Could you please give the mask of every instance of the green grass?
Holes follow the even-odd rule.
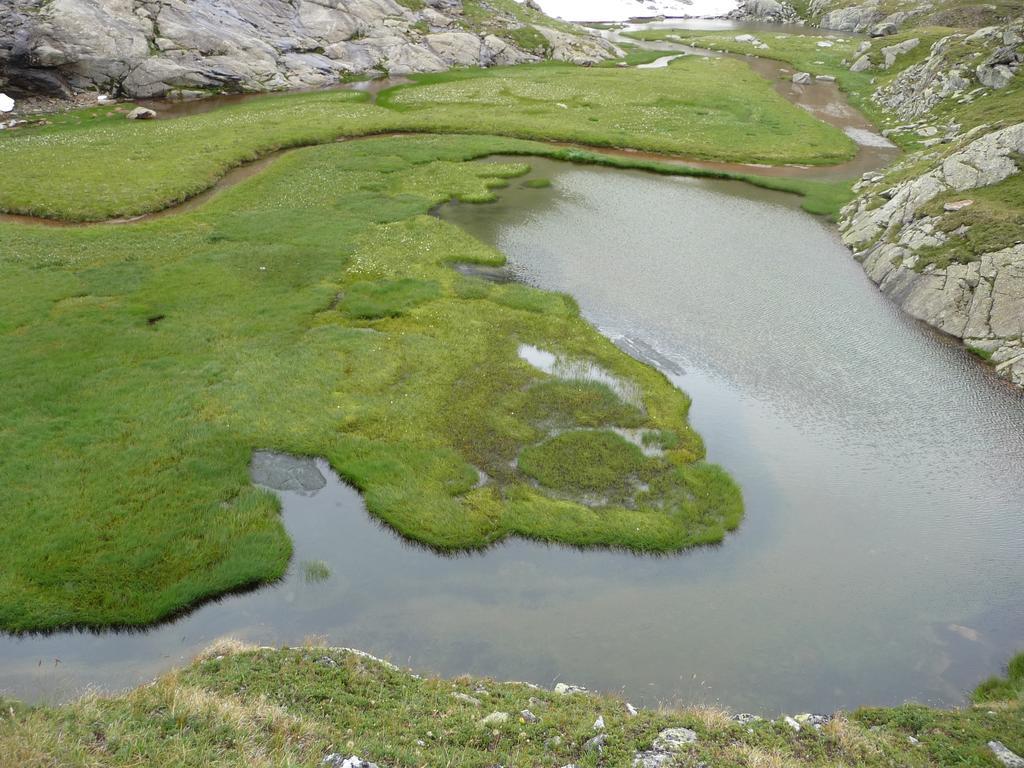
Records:
[[[442,550],[482,547],[510,535],[581,545],[665,552],[720,539],[743,515],[739,492],[722,470],[702,463],[703,444],[686,422],[689,400],[662,375],[623,354],[582,319],[572,298],[519,284],[499,285],[464,277],[448,266],[453,261],[501,265],[502,255],[427,213],[444,200],[493,200],[492,188],[528,171],[526,163],[465,163],[483,155],[527,153],[545,146],[498,137],[386,137],[303,149],[284,155],[260,175],[220,194],[195,211],[135,225],[62,228],[0,223],[0,351],[6,375],[0,379],[0,506],[6,513],[0,540],[0,625],[8,630],[147,624],[225,591],[274,579],[285,571],[291,552],[274,497],[248,483],[250,452],[260,448],[323,456],[364,494],[369,511],[404,535]],[[523,449],[543,441],[554,423],[566,428],[624,426],[674,432],[680,440],[663,458],[664,470],[645,492],[598,510],[535,487],[512,465]],[[523,342],[600,366],[642,393],[641,410],[592,387],[564,387],[517,357]],[[476,488],[479,469],[492,481]]]
[[[643,479],[654,461],[645,458],[640,448],[613,432],[602,430],[564,432],[537,445],[526,447],[519,455],[519,469],[546,487],[574,494],[599,493],[629,494],[634,483]]]
[[[736,61],[704,64],[694,60],[660,70],[612,70],[555,64],[456,72],[418,77],[418,84],[385,92],[378,107],[367,102],[365,93],[327,92],[268,96],[201,115],[166,121],[129,121],[110,109],[68,114],[50,126],[0,134],[4,171],[0,178],[0,210],[70,220],[93,220],[134,215],[166,207],[208,188],[230,168],[282,148],[327,143],[339,137],[402,131],[495,134],[608,146],[630,147],[706,159],[779,163],[788,162],[829,163],[847,159],[855,152],[852,142],[839,131],[816,120],[778,96],[764,80]]]
[[[441,294],[438,282],[404,278],[395,280],[359,281],[348,287],[337,305],[343,314],[350,318],[375,319],[390,317],[399,317],[420,304],[439,298]]]
[[[512,28],[506,33],[505,38],[520,48],[541,55],[549,55],[550,51],[550,44],[547,39],[534,27],[527,25],[522,27]]]
[[[942,268],[953,262],[966,263],[979,260],[983,254],[999,251],[1024,241],[1024,175],[1019,173],[997,184],[963,193],[948,193],[938,197],[922,209],[922,215],[941,215],[938,228],[949,238],[944,244],[919,248],[919,258],[915,268],[923,269],[930,263]],[[942,208],[945,203],[967,198],[975,201],[972,205],[959,211],[944,213]]]
[[[734,33],[714,32],[710,33],[687,30],[660,29],[639,31],[628,35],[642,40],[680,42],[701,48],[780,61],[792,66],[794,70],[834,77],[852,105],[878,125],[885,123],[886,115],[870,98],[874,90],[895,77],[900,71],[926,57],[932,43],[954,30],[944,29],[915,29],[873,41],[868,54],[876,65],[882,61],[881,48],[915,37],[922,41],[909,53],[899,56],[891,69],[883,70],[876,67],[865,72],[855,73],[849,70],[850,63],[857,58],[856,52],[863,38],[843,33],[822,31],[822,35],[797,35],[785,33],[761,32],[757,37],[770,47],[766,49],[755,48],[749,43],[736,42]],[[892,137],[894,141],[909,145],[916,139],[913,135],[897,134]],[[824,40],[834,43],[830,48],[817,47],[817,43]]]
[[[631,766],[636,752],[649,748],[661,729],[684,726],[695,731],[699,740],[681,750],[674,765],[725,768],[896,768],[999,767],[986,743],[997,739],[1019,754],[1024,752],[1024,721],[1019,699],[947,711],[916,705],[839,714],[819,730],[807,726],[797,733],[780,721],[762,720],[744,726],[730,720],[726,711],[712,707],[643,709],[631,717],[619,697],[596,694],[563,695],[522,684],[470,678],[422,678],[367,657],[339,649],[243,650],[220,645],[186,668],[130,692],[108,697],[93,694],[61,708],[0,702],[0,755],[21,768],[52,766],[125,768],[140,765],[163,767],[315,768],[327,754],[357,755],[390,768],[482,768],[486,766]],[[602,754],[584,749],[598,716],[604,718],[606,739]],[[510,714],[505,723],[480,724],[492,711]],[[530,723],[518,713],[528,709],[538,720]]]
[[[1007,673],[1005,677],[991,677],[979,685],[973,693],[973,700],[979,704],[1003,701],[1024,701],[1024,652],[1012,658],[1007,667]]]
[[[398,112],[410,127],[433,131],[463,131],[557,141],[572,141],[590,145],[628,147],[701,159],[726,159],[739,162],[831,164],[853,157],[856,145],[840,131],[819,121],[789,103],[742,61],[693,57],[678,60],[668,67],[654,70],[582,68],[553,64],[486,70],[466,70],[415,75],[413,85],[400,86],[380,94],[379,103]]]

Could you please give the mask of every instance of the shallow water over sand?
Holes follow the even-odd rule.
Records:
[[[636,704],[678,700],[714,702],[764,713],[897,703],[909,698],[950,705],[1024,643],[1024,546],[1019,535],[1024,494],[1024,402],[967,354],[901,315],[871,286],[826,223],[797,210],[796,199],[735,183],[673,178],[533,161],[535,176],[553,179],[551,189],[529,189],[515,179],[496,205],[449,207],[443,215],[503,248],[521,279],[575,295],[587,317],[629,351],[653,363],[693,397],[692,420],[705,438],[711,459],[724,465],[743,487],[748,517],[723,545],[662,559],[510,541],[483,554],[446,559],[403,542],[369,518],[358,495],[320,465],[325,487],[315,492],[280,492],[296,555],[284,583],[207,605],[171,624],[136,634],[62,633],[48,637],[0,638],[0,693],[31,699],[67,697],[86,685],[115,688],[138,684],[181,662],[226,633],[260,644],[300,644],[310,635],[369,651],[425,672],[482,674],[546,684],[562,680],[626,693]],[[331,573],[325,581],[306,581],[304,564],[321,560]]]

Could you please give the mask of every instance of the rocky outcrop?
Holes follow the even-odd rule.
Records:
[[[0,84],[8,91],[67,96],[90,88],[129,97],[154,97],[207,90],[254,91],[323,86],[349,75],[366,73],[399,75],[454,67],[520,63],[544,57],[581,64],[597,63],[616,52],[609,43],[578,28],[566,27],[524,6],[515,15],[494,10],[485,20],[464,15],[460,0],[433,0],[404,4],[391,0],[9,0],[0,14]],[[547,41],[527,51],[518,41]]]
[[[926,59],[905,69],[892,82],[876,91],[872,98],[879,105],[906,120],[925,114],[947,99],[956,98],[963,103],[972,100],[986,88],[1002,88],[1007,86],[1016,75],[1024,59],[1024,21],[1018,20],[1005,26],[984,28],[970,35],[956,34],[942,38],[933,44]]]
[[[789,4],[772,0],[743,0],[738,7],[726,17],[732,19],[756,21],[770,23],[794,23],[799,21],[799,17],[796,11]]]
[[[1024,150],[1024,122],[971,139],[966,136],[960,148],[944,157],[937,157],[931,170],[887,188],[881,175],[869,177],[855,187],[862,195],[843,210],[840,225],[844,242],[851,247],[872,281],[909,314],[985,353],[995,365],[997,371],[1024,387],[1024,243],[985,253],[966,263],[952,262],[944,267],[932,262],[921,268],[922,252],[945,245],[951,237],[963,235],[943,226],[942,217],[967,207],[967,201],[958,201],[937,214],[926,215],[925,209],[931,201],[948,192],[963,192],[996,184],[1021,171],[1016,159]]]
[[[867,4],[850,6],[826,11],[819,17],[818,26],[830,30],[859,33],[868,31],[870,27],[880,20],[884,16],[879,9],[877,0]],[[813,1],[810,7],[812,12],[820,12],[823,4]]]

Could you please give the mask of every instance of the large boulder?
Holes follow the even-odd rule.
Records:
[[[820,18],[818,27],[839,31],[860,33],[867,30],[882,17],[877,2],[867,4],[851,6],[830,11],[826,13]]]
[[[883,69],[890,69],[895,63],[898,57],[915,49],[920,43],[919,38],[912,38],[894,45],[881,48],[881,52],[883,56],[883,61],[882,65]]]
[[[4,0],[0,9],[0,85],[13,92],[42,92],[65,96],[88,88],[138,97],[159,97],[178,90],[212,89],[250,91],[329,85],[347,74],[385,71],[395,74],[441,70],[453,66],[485,66],[537,60],[537,52],[518,48],[511,30],[522,27],[521,11],[495,9],[483,19],[465,16],[460,0],[434,0],[421,4],[401,4],[393,0]],[[540,25],[535,28],[547,39],[552,59],[591,65],[620,53],[609,42],[580,28],[574,31]]]

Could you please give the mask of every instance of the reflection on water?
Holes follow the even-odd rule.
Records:
[[[281,584],[204,606],[175,623],[141,634],[60,634],[49,637],[0,638],[0,690],[25,698],[66,696],[85,684],[131,686],[183,661],[217,637],[228,633],[260,644],[298,644],[311,634],[440,674],[474,673],[547,684],[564,681],[626,692],[635,702],[706,701],[764,713],[897,703],[909,697],[950,705],[1024,643],[1024,547],[1020,532],[1024,419],[1021,400],[962,351],[903,317],[873,289],[826,223],[797,211],[794,199],[735,184],[578,168],[536,161],[536,174],[554,180],[552,189],[529,189],[514,181],[495,205],[451,207],[444,214],[509,253],[512,269],[529,282],[574,294],[587,317],[630,352],[650,361],[693,396],[692,420],[705,437],[711,459],[724,465],[743,486],[748,517],[723,545],[661,559],[510,541],[483,554],[446,558],[404,543],[369,519],[359,497],[320,462],[323,489],[281,492],[285,522],[296,546],[292,569]],[[320,483],[315,474],[292,466],[280,475],[307,490]],[[329,578],[307,583],[302,563],[325,563]]]
[[[541,371],[557,378],[570,381],[595,382],[606,386],[624,402],[642,408],[642,395],[637,385],[633,382],[624,380],[612,374],[594,363],[588,361],[563,357],[529,344],[520,344],[518,351],[519,357]]]

